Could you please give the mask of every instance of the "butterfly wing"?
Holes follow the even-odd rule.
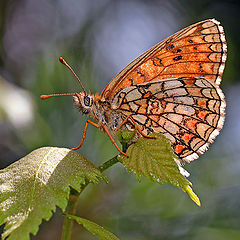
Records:
[[[114,78],[108,84],[101,94],[101,99],[109,100],[113,98],[116,93],[125,88],[146,82],[169,78],[188,77],[203,77],[213,83],[220,84],[227,56],[227,46],[223,28],[217,20],[213,19],[209,19],[190,26],[176,33],[153,47],[132,62],[126,67]]]
[[[160,133],[166,136],[171,141],[174,152],[179,158],[189,162],[197,158],[201,154],[206,151],[209,145],[219,133],[224,123],[225,107],[225,103],[224,96],[218,85],[209,81],[204,78],[189,78],[183,77],[181,78],[174,78],[155,81],[140,84],[126,88],[118,92],[112,100],[111,108],[120,110],[125,116],[131,116],[142,132],[148,135],[153,132]]]

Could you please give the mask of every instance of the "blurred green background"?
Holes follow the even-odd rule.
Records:
[[[74,147],[78,145],[81,138],[86,117],[81,115],[73,105],[71,96],[40,101],[39,96],[43,94],[79,91],[80,87],[70,72],[58,62],[58,57],[63,56],[79,75],[86,89],[90,89],[92,93],[101,92],[108,82],[127,64],[152,46],[182,28],[196,22],[210,18],[215,18],[221,22],[224,27],[228,44],[228,58],[222,84],[222,88],[226,96],[227,106],[226,121],[223,129],[208,151],[196,161],[184,167],[191,173],[190,180],[193,184],[193,189],[201,199],[202,207],[197,207],[185,193],[168,185],[158,185],[145,180],[139,183],[133,175],[127,173],[119,163],[106,172],[111,184],[91,186],[83,193],[79,203],[78,215],[95,221],[116,234],[120,239],[133,240],[189,239],[198,240],[202,239],[211,240],[240,240],[240,84],[240,62],[238,58],[240,54],[240,36],[239,32],[240,18],[240,6],[237,1],[206,0],[196,1],[189,0],[181,1],[132,0],[128,1],[94,0],[20,0],[0,0],[0,167],[3,168],[35,149],[44,146]],[[90,126],[87,132],[86,140],[79,152],[86,156],[97,166],[117,154],[117,151],[105,134]],[[41,240],[60,239],[63,217],[58,209],[50,222],[41,224],[39,234],[31,238]],[[73,230],[73,239],[97,239],[76,225]]]

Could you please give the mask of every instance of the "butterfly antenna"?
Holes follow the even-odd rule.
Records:
[[[79,78],[73,70],[68,64],[62,57],[59,57],[59,61],[64,65],[67,67],[68,67],[68,68],[73,74],[78,81],[83,90],[83,91],[86,96],[86,92]]]
[[[76,94],[74,93],[63,93],[61,94],[57,94],[43,95],[40,96],[41,99],[46,99],[51,97],[62,96],[72,96]]]

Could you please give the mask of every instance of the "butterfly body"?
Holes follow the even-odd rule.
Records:
[[[223,28],[217,20],[210,19],[192,25],[179,31],[151,48],[128,65],[112,79],[100,95],[92,95],[85,92],[75,94],[73,98],[76,105],[80,111],[93,117],[97,123],[88,120],[85,125],[83,137],[77,149],[81,146],[85,137],[87,127],[89,123],[105,131],[118,150],[124,154],[118,147],[113,139],[117,130],[138,130],[136,136],[148,137],[153,132],[160,133],[170,140],[174,151],[180,160],[190,162],[207,150],[209,145],[219,133],[223,126],[225,115],[225,101],[224,96],[219,86],[221,81],[227,56],[227,46]]]
[[[131,86],[119,91],[114,97],[111,102],[101,100],[100,96],[90,96],[91,100],[86,102],[92,102],[91,109],[88,113],[97,121],[100,129],[104,125],[113,138],[117,130],[135,130],[136,124],[142,133],[148,136],[153,132],[162,134],[170,140],[173,148],[180,159],[187,161],[196,158],[205,151],[221,129],[224,121],[224,110],[225,106],[223,94],[219,88],[214,84],[201,77],[197,78],[181,77],[154,81]],[[87,111],[83,107],[88,108],[89,106],[83,106],[79,108],[83,113]],[[79,106],[79,97],[74,97],[77,106]],[[141,136],[138,132],[136,137]],[[85,101],[81,101],[83,105]]]

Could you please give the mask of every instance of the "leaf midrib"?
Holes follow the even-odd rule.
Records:
[[[33,206],[35,192],[36,192],[37,179],[39,178],[37,178],[41,168],[46,161],[48,157],[48,156],[55,150],[51,148],[51,150],[50,148],[47,154],[46,153],[43,159],[40,163],[38,169],[37,169],[35,174],[34,175],[34,181],[32,189],[31,197],[29,201],[29,208]]]

